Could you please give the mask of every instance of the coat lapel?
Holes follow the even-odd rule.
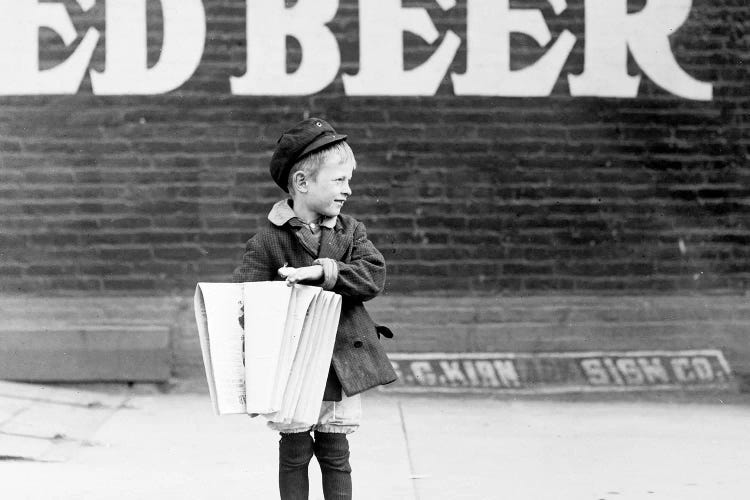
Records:
[[[314,258],[318,258],[318,252],[316,248],[316,243],[313,237],[306,237],[306,235],[300,234],[304,230],[300,229],[297,233],[298,240],[299,240],[305,250]]]
[[[342,260],[351,244],[351,240],[353,235],[342,229],[338,222],[336,228],[332,229],[328,228],[322,228],[322,232],[320,246],[318,254],[318,258],[330,258],[336,260]]]
[[[301,222],[295,218],[289,220],[289,225],[293,228],[292,230],[296,238],[301,244],[304,249],[314,258],[317,258],[318,254],[318,243],[315,238]]]

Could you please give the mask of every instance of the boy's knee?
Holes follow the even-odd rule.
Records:
[[[280,433],[281,437],[279,443],[279,456],[281,468],[295,468],[307,466],[312,457],[314,452],[312,435],[308,432],[301,432],[297,433]]]
[[[350,456],[348,439],[346,434],[342,433],[331,433],[315,431],[314,452],[321,467],[336,470],[343,472],[351,472],[349,461]]]

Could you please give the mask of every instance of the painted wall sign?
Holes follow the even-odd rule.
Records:
[[[554,41],[540,9],[510,7],[510,0],[466,0],[466,71],[460,74],[448,71],[463,41],[450,29],[441,34],[423,7],[404,7],[401,0],[359,0],[359,72],[342,76],[345,95],[433,96],[446,76],[450,77],[456,95],[499,96],[549,96],[578,38],[565,29]],[[206,41],[206,14],[202,0],[161,0],[163,46],[157,64],[147,66],[147,0],[99,0],[107,6],[104,32],[90,26],[80,41],[64,4],[37,0],[0,0],[0,95],[75,94],[88,70],[94,95],[144,95],[164,93],[182,86],[193,74],[201,61]],[[711,100],[713,87],[688,75],[677,62],[668,38],[688,19],[693,0],[648,0],[640,11],[628,13],[628,0],[584,0],[585,22],[584,71],[579,75],[567,74],[571,96],[636,97],[641,77],[628,74],[627,61],[629,52],[642,72],[669,93],[688,99]],[[246,74],[229,78],[233,95],[309,95],[323,90],[340,74],[341,50],[329,25],[339,8],[339,0],[299,0],[288,8],[283,0],[246,0]],[[39,69],[39,30],[43,28],[54,31],[68,48],[78,44],[66,60],[51,68]],[[513,33],[528,35],[546,50],[542,57],[522,69],[512,69],[510,40]],[[435,47],[428,59],[416,67],[405,70],[403,36],[407,31]],[[300,66],[288,73],[286,37],[296,38],[302,52]],[[95,48],[104,34],[105,70],[88,69]],[[565,0],[547,0],[558,17],[568,8]],[[83,11],[91,10],[97,0],[75,0]],[[455,8],[456,0],[437,0],[444,12]]]
[[[684,351],[626,351],[508,354],[504,353],[418,354],[397,353],[389,355],[393,366],[399,375],[399,382],[393,386],[404,389],[461,390],[543,393],[680,389],[728,388],[733,376],[721,350],[688,350]]]

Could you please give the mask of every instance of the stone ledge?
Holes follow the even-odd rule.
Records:
[[[0,379],[41,382],[46,381],[99,381],[156,382],[168,380],[172,374],[173,359],[172,338],[175,334],[178,299],[159,297],[129,298],[102,297],[0,297],[0,314],[4,318],[0,330]]]
[[[395,334],[394,339],[385,341],[388,352],[558,352],[600,350],[685,349],[721,349],[734,370],[743,373],[750,373],[750,299],[740,296],[569,296],[552,295],[524,297],[429,297],[381,296],[368,303],[368,309],[375,320],[391,327]]]
[[[10,330],[0,329],[0,379],[24,381],[167,381],[171,375],[171,354],[169,329],[161,327],[116,327],[102,326],[71,327],[66,329]]]
[[[392,327],[397,337],[383,342],[388,352],[494,352],[519,353],[605,350],[692,349],[721,349],[733,370],[740,374],[750,374],[750,300],[741,296],[602,296],[462,297],[391,296],[387,294],[365,304],[375,321]],[[202,376],[203,368],[192,306],[192,296],[114,297],[0,297],[0,345],[0,368],[6,359],[15,364],[12,370],[16,376],[32,366],[45,367],[33,353],[47,352],[48,364],[67,370],[67,376],[105,377],[109,380],[124,380],[130,377],[177,377]],[[22,344],[34,347],[24,353]],[[66,358],[52,352],[65,352]]]

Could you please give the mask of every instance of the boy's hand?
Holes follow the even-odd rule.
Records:
[[[307,281],[318,281],[323,279],[323,268],[320,264],[311,266],[296,268],[286,266],[278,269],[278,273],[281,277],[286,278],[287,285],[292,286],[298,282]]]

